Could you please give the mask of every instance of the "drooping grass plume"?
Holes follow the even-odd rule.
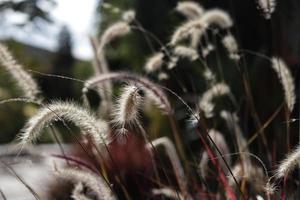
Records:
[[[227,34],[222,40],[222,42],[224,46],[227,50],[229,54],[229,58],[230,58],[235,61],[239,61],[240,57],[238,53],[239,50],[237,42],[233,35],[229,34]]]
[[[272,60],[272,67],[275,71],[276,72],[278,77],[281,82],[284,92],[285,97],[285,101],[290,112],[292,112],[295,104],[296,99],[295,90],[294,80],[290,71],[288,67],[282,59],[275,57],[273,57]]]
[[[117,73],[113,73],[103,74],[93,77],[85,82],[83,90],[82,89],[83,93],[86,93],[89,88],[93,88],[104,83],[106,81],[128,82],[135,84],[135,85],[143,87],[145,94],[145,98],[149,98],[155,102],[157,106],[163,110],[165,112],[169,114],[172,114],[172,109],[169,101],[166,95],[163,91],[159,86],[148,79],[141,76],[125,72],[115,72]]]
[[[184,23],[176,29],[171,37],[170,44],[175,46],[177,43],[187,38],[193,33],[197,30],[198,35],[202,36],[206,29],[206,24],[201,19],[197,20],[191,20],[187,22]]]
[[[297,146],[295,150],[293,152],[286,156],[286,158],[284,159],[276,170],[275,174],[275,178],[280,179],[284,178],[285,176],[289,175],[290,172],[295,169],[295,167],[299,165],[300,157],[300,146]]]
[[[218,83],[214,85],[206,91],[204,93],[201,98],[199,102],[199,106],[200,108],[204,113],[207,118],[210,118],[214,116],[213,111],[215,106],[213,102],[213,99],[218,97],[230,94],[230,90],[229,86],[224,83]]]
[[[151,142],[154,147],[163,146],[165,149],[167,155],[170,160],[171,163],[180,189],[182,193],[185,198],[189,198],[189,196],[190,196],[188,192],[187,185],[186,177],[184,173],[184,170],[181,164],[179,157],[177,153],[174,145],[170,139],[166,137],[163,137],[156,139]],[[150,144],[148,144],[148,148],[151,148]]]
[[[125,129],[125,124],[130,124],[135,123],[138,121],[139,115],[139,111],[141,108],[143,100],[143,93],[142,88],[138,87],[134,85],[128,85],[123,88],[123,89],[119,98],[113,115],[114,115],[114,120],[113,120],[116,124],[120,125],[123,130]]]
[[[184,23],[176,29],[171,37],[170,45],[174,45],[183,40],[187,38],[197,31],[198,37],[199,42],[201,38],[201,37],[206,31],[209,26],[214,25],[218,26],[220,28],[225,29],[230,28],[233,24],[233,22],[230,16],[225,11],[218,9],[213,9],[205,12],[201,18],[193,20],[190,20],[185,23]]]
[[[220,9],[212,9],[207,11],[206,11],[202,17],[201,16],[201,20],[206,24],[206,26],[216,25],[221,28],[226,29],[231,27],[232,25],[233,27],[233,22],[231,18],[228,13]]]
[[[108,139],[106,134],[107,130],[103,129],[106,127],[100,127],[98,122],[92,113],[78,105],[74,103],[57,101],[50,104],[46,105],[37,112],[37,114],[30,118],[28,122],[26,123],[19,136],[20,141],[20,145],[24,146],[25,145],[35,141],[36,139],[40,137],[42,129],[50,124],[55,121],[60,120],[64,120],[69,121],[73,123],[81,129],[83,134],[89,135],[98,143],[108,143]]]
[[[161,188],[159,189],[153,189],[152,191],[153,195],[163,195],[163,196],[168,198],[169,199],[182,200],[186,199],[183,195],[171,189],[167,188]]]
[[[72,192],[72,193],[71,197],[75,200],[92,200],[91,198],[87,197],[84,193],[84,188],[82,183],[80,182],[76,184]]]
[[[163,57],[164,59],[164,54],[161,52],[157,52],[159,53],[156,53],[150,57],[148,59],[145,65],[145,68],[146,72],[150,73],[158,70],[161,68],[164,62]]]
[[[203,15],[204,11],[203,7],[199,4],[195,2],[191,1],[186,1],[182,2],[179,2],[176,7],[176,11],[180,13],[189,19],[195,19],[201,17]]]
[[[107,200],[115,200],[116,198],[115,196],[104,180],[99,176],[95,174],[92,174],[88,172],[81,170],[69,168],[65,169],[57,169],[55,170],[55,174],[59,177],[71,182],[74,184],[82,183],[83,184],[87,187],[91,189],[97,196],[98,199]]]
[[[276,8],[276,4],[277,4],[276,0],[257,0],[258,8],[258,9],[262,11],[262,13],[266,20],[267,19],[271,19],[271,15],[272,15]]]
[[[181,45],[177,45],[179,46],[176,46],[174,50],[174,54],[179,57],[186,58],[187,58],[192,61],[197,60],[199,56],[196,50],[192,48]]]
[[[117,22],[106,29],[102,35],[100,39],[99,44],[98,53],[101,54],[106,45],[113,41],[115,39],[119,37],[121,37],[129,33],[131,29],[130,28],[129,24],[125,22]]]
[[[4,68],[7,72],[8,71],[15,81],[20,89],[22,90],[24,96],[30,99],[38,100],[38,95],[40,92],[37,84],[30,74],[26,72],[22,65],[17,62],[14,58],[11,53],[8,49],[4,44],[0,43],[0,63]]]

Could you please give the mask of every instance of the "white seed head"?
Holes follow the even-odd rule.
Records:
[[[145,71],[149,73],[154,72],[160,69],[162,66],[164,62],[163,57],[164,59],[164,54],[160,52],[156,53],[154,55],[149,58],[148,59],[145,65]]]
[[[229,54],[229,57],[234,60],[237,61],[241,58],[240,57],[238,53],[239,50],[238,45],[236,39],[232,36],[234,35],[229,34],[225,36],[222,40],[222,42],[224,46],[227,50]]]
[[[213,102],[213,99],[218,97],[226,95],[230,93],[230,89],[229,86],[224,83],[217,83],[206,91],[202,96],[199,102],[199,106],[200,108],[204,113],[207,118],[209,118],[213,116],[213,110],[215,106]]]
[[[177,4],[176,11],[177,11],[189,19],[194,19],[198,18],[202,16],[204,12],[204,9],[198,3],[190,1],[186,1],[184,2],[180,2]]]
[[[295,104],[296,99],[295,90],[294,80],[290,71],[288,67],[283,60],[279,58],[273,57],[272,60],[272,67],[275,71],[276,72],[279,79],[280,80],[283,87],[285,98],[286,103],[290,112],[292,112]]]
[[[71,182],[75,184],[81,183],[83,184],[97,194],[97,199],[106,200],[116,200],[116,197],[107,185],[103,178],[92,173],[81,170],[69,168],[65,169],[56,169],[55,174],[59,177]]]
[[[178,56],[179,57],[185,57],[192,61],[197,60],[199,56],[196,50],[189,47],[184,46],[180,45],[176,46],[174,50],[174,54]]]
[[[274,11],[275,11],[277,2],[275,1],[277,0],[257,0],[258,5],[258,9],[262,11],[262,13],[266,20],[267,19],[271,19],[271,16]]]
[[[206,11],[203,16],[201,17],[202,23],[206,24],[206,26],[210,26],[210,25],[214,24],[218,26],[223,29],[230,28],[233,24],[232,20],[228,13],[222,10],[218,9],[214,9],[210,10]]]
[[[122,93],[118,100],[114,114],[114,122],[120,124],[123,128],[125,124],[129,124],[137,122],[139,117],[139,112],[141,108],[143,100],[143,91],[141,87],[139,87],[132,85],[128,85],[123,88]]]
[[[106,126],[99,127],[98,122],[92,113],[78,105],[74,103],[57,101],[50,104],[46,105],[38,111],[36,115],[29,119],[29,120],[21,131],[20,137],[20,141],[21,145],[25,145],[34,141],[39,137],[43,128],[48,126],[53,122],[61,120],[69,121],[73,123],[81,129],[83,134],[90,135],[98,144],[108,143]]]
[[[83,91],[87,91],[84,88],[93,88],[97,86],[102,84],[107,81],[124,82],[128,83],[129,82],[134,84],[143,88],[145,93],[145,97],[150,99],[151,100],[160,108],[165,112],[163,113],[172,114],[172,108],[166,94],[164,92],[159,85],[156,84],[144,77],[130,73],[124,72],[114,72],[116,73],[111,73],[96,75],[98,76],[93,77],[85,82],[84,86]]]
[[[30,99],[38,99],[37,95],[40,93],[38,86],[34,79],[31,76],[31,75],[24,70],[23,66],[18,63],[14,58],[11,53],[6,46],[1,43],[0,44],[0,64],[4,67],[6,71],[8,71],[24,94],[24,96]]]
[[[158,80],[160,80],[160,81],[169,79],[169,75],[163,72],[160,72],[158,75]]]
[[[299,165],[300,157],[300,146],[298,146],[295,150],[286,157],[281,163],[275,173],[275,178],[279,179],[283,178],[288,175],[291,171],[295,169],[295,167]]]
[[[176,29],[171,37],[171,39],[170,44],[175,45],[179,42],[187,38],[196,31],[200,38],[206,30],[206,25],[203,21],[201,17],[200,19],[192,20],[188,21],[184,23]]]
[[[102,35],[100,39],[100,42],[98,48],[98,54],[103,54],[102,51],[104,50],[105,46],[111,42],[115,39],[119,37],[121,37],[128,34],[130,31],[131,30],[129,24],[125,22],[117,22],[106,29]]]
[[[135,19],[136,14],[134,10],[127,10],[129,11],[125,11],[122,16],[122,18],[125,22],[130,23]]]

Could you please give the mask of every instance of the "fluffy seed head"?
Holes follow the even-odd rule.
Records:
[[[238,45],[236,39],[232,36],[234,35],[229,34],[225,36],[222,40],[222,42],[224,46],[227,50],[229,54],[229,57],[234,60],[237,61],[241,58],[240,57],[238,53]]]
[[[143,91],[141,87],[139,87],[132,85],[128,85],[123,88],[122,93],[118,101],[114,115],[114,122],[120,124],[123,128],[125,124],[128,124],[133,123],[137,121],[139,116],[139,111],[141,108],[143,100]]]
[[[60,169],[55,171],[55,174],[59,177],[71,182],[75,184],[81,183],[83,184],[97,194],[97,199],[106,200],[115,200],[116,198],[110,189],[105,182],[101,177],[82,170],[81,170],[69,168],[65,169]]]
[[[280,80],[283,87],[285,98],[286,103],[290,112],[292,112],[295,104],[296,98],[295,91],[295,87],[293,78],[291,73],[289,69],[282,59],[274,57],[272,59],[272,67],[275,71],[276,72],[279,79]]]
[[[130,23],[135,19],[136,14],[134,10],[127,10],[129,11],[125,11],[122,16],[122,18],[125,22]]]
[[[265,19],[271,19],[271,16],[274,11],[275,11],[276,5],[277,4],[276,0],[257,0],[258,8],[258,9],[262,11],[263,17],[264,15]]]
[[[198,3],[190,1],[186,1],[184,2],[180,2],[177,4],[176,11],[177,11],[189,19],[194,19],[198,18],[202,16],[204,12],[204,10]]]
[[[209,118],[213,116],[213,110],[215,106],[213,102],[212,103],[213,99],[221,96],[226,95],[230,93],[230,89],[229,86],[224,83],[217,83],[206,91],[202,96],[199,102],[199,106],[202,111],[204,112],[205,116]]]
[[[38,87],[37,83],[35,81],[31,76],[31,75],[24,70],[23,66],[18,63],[14,58],[11,53],[6,46],[1,43],[0,44],[0,64],[8,71],[15,81],[19,87],[20,88],[22,89],[24,96],[30,99],[38,99],[37,95],[40,93]]]
[[[197,60],[199,56],[196,50],[189,47],[184,46],[180,45],[179,45],[177,46],[176,46],[174,50],[174,54],[180,57],[185,57],[192,61]]]
[[[191,20],[185,23],[184,23],[176,29],[171,37],[170,45],[175,45],[182,40],[186,39],[187,38],[196,31],[200,38],[206,30],[206,25],[203,21],[202,18],[195,20]]]
[[[36,115],[29,119],[29,120],[21,131],[20,138],[20,145],[25,145],[34,141],[39,137],[41,132],[44,127],[50,125],[53,121],[64,120],[69,121],[73,123],[81,129],[83,134],[89,135],[98,143],[108,143],[107,139],[105,127],[99,127],[98,122],[92,113],[74,103],[57,101],[50,104],[46,105],[38,111]]]
[[[169,101],[166,95],[162,89],[161,90],[160,86],[154,83],[148,79],[137,75],[125,72],[121,72],[117,73],[113,73],[101,74],[94,77],[90,79],[85,82],[84,87],[82,91],[85,92],[89,89],[87,88],[93,88],[104,83],[106,81],[111,81],[124,82],[128,83],[129,82],[134,84],[143,88],[145,93],[145,97],[150,99],[151,100],[160,108],[166,113],[168,114],[172,114],[172,109]]]
[[[160,52],[156,53],[152,56],[149,58],[148,59],[145,65],[145,68],[146,72],[150,73],[158,70],[161,68],[164,62],[163,57],[164,59],[164,54]]]
[[[206,12],[204,14],[201,18],[202,21],[208,26],[214,24],[218,26],[223,29],[230,28],[233,24],[231,17],[228,14],[228,13],[222,10],[218,9],[211,9],[213,10],[209,10]]]
[[[119,37],[121,37],[129,33],[130,31],[130,26],[125,22],[117,22],[106,29],[102,35],[100,39],[100,41],[98,49],[98,54],[102,54],[102,52],[106,45],[115,39]]]
[[[275,177],[278,179],[284,178],[286,176],[299,164],[300,158],[300,146],[298,146],[295,150],[286,157],[281,163],[275,173]]]

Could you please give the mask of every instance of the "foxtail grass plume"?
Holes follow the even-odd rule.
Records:
[[[171,113],[172,115],[172,109],[169,101],[166,95],[163,90],[159,86],[148,79],[141,76],[125,72],[118,72],[113,73],[103,74],[93,77],[85,82],[84,87],[82,90],[83,94],[87,92],[89,88],[93,88],[104,83],[106,81],[111,81],[131,83],[140,86],[144,89],[145,94],[145,98],[149,98],[151,100],[160,108],[166,113],[170,115]]]
[[[283,87],[285,97],[285,101],[290,112],[292,112],[295,104],[296,98],[295,91],[295,87],[293,78],[291,73],[288,67],[283,60],[279,58],[273,57],[272,60],[272,67],[275,71],[276,72],[279,79],[280,80]]]
[[[204,93],[201,98],[199,102],[199,106],[200,108],[204,113],[207,118],[210,118],[214,116],[213,111],[215,106],[213,102],[213,99],[218,97],[230,94],[230,90],[229,86],[224,83],[218,83],[214,85],[206,91]]]
[[[229,58],[230,58],[235,61],[239,61],[240,57],[238,53],[239,50],[237,42],[233,35],[229,34],[225,36],[222,40],[222,42],[224,46],[227,50],[229,54]]]
[[[279,179],[283,178],[288,175],[289,175],[290,172],[295,169],[295,167],[299,165],[300,157],[300,146],[296,146],[298,147],[284,159],[281,163],[277,169],[275,173],[275,178]]]
[[[208,27],[212,25],[216,25],[221,28],[224,29],[230,28],[233,24],[231,17],[225,11],[218,9],[214,9],[206,11],[200,19],[190,20],[185,23],[184,23],[176,29],[171,37],[170,45],[175,45],[179,42],[187,38],[197,31],[198,37],[199,42],[201,38],[201,37],[206,31]]]
[[[136,123],[138,120],[139,116],[139,112],[141,108],[143,100],[143,91],[141,87],[138,87],[134,85],[128,85],[123,88],[121,95],[118,100],[114,114],[114,119],[113,121],[117,124],[121,126],[122,130],[125,130],[125,124],[129,124]]]
[[[201,16],[201,20],[206,24],[206,26],[216,25],[221,28],[224,29],[231,28],[229,27],[233,26],[233,22],[231,18],[228,13],[220,9],[212,9],[207,11],[206,11],[202,17]]]
[[[41,134],[42,129],[50,124],[55,121],[62,120],[62,119],[73,123],[81,129],[83,134],[86,134],[90,136],[99,144],[108,143],[108,139],[106,134],[107,130],[103,129],[106,127],[98,127],[98,122],[92,113],[85,109],[74,103],[57,101],[50,104],[46,105],[37,112],[37,114],[30,118],[23,128],[19,137],[20,141],[20,145],[24,146],[25,145],[34,142]]]
[[[160,69],[162,66],[164,62],[164,54],[160,52],[159,52],[157,53],[156,53],[147,59],[147,61],[145,65],[145,71],[149,73],[154,72]]]
[[[8,49],[4,44],[0,43],[0,63],[4,68],[5,70],[9,72],[18,86],[22,91],[24,96],[30,99],[38,100],[38,95],[40,92],[37,84],[35,81],[28,72],[26,72],[22,65],[19,64],[14,58],[11,53]]]
[[[180,13],[189,19],[194,19],[198,18],[202,16],[204,12],[204,9],[198,3],[191,1],[185,1],[183,2],[179,2],[176,7],[176,11]]]
[[[121,37],[129,33],[131,29],[130,28],[129,24],[125,22],[117,22],[106,29],[102,35],[100,39],[99,47],[98,49],[98,53],[101,54],[106,45],[115,39],[119,37]]]
[[[181,45],[177,45],[179,46],[176,46],[174,50],[174,54],[179,57],[187,58],[192,61],[193,61],[199,58],[199,56],[196,50],[192,48]]]
[[[277,0],[257,0],[258,6],[258,8],[262,13],[266,20],[267,19],[271,19],[271,16],[274,11],[275,11],[277,2],[275,1]]]
[[[189,21],[184,23],[176,29],[171,37],[171,39],[170,44],[175,46],[178,43],[183,40],[187,38],[196,31],[197,31],[198,35],[202,36],[206,29],[206,24],[200,19],[196,20],[191,20]]]
[[[55,172],[56,175],[61,178],[71,182],[74,184],[82,183],[83,184],[87,187],[91,189],[97,196],[97,199],[108,200],[116,200],[115,196],[107,184],[103,179],[103,178],[94,174],[81,170],[69,168],[65,169],[56,169]]]

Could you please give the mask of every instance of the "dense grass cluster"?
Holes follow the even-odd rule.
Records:
[[[227,199],[296,199],[300,197],[293,185],[299,188],[298,177],[293,173],[298,166],[300,158],[299,146],[289,153],[281,163],[276,160],[268,147],[264,130],[273,124],[273,119],[281,110],[284,114],[282,121],[286,121],[287,131],[282,133],[289,137],[289,123],[297,120],[290,117],[296,103],[295,85],[293,75],[284,60],[275,55],[271,57],[240,49],[238,41],[231,30],[234,25],[230,15],[226,11],[219,9],[206,9],[194,2],[185,1],[177,5],[176,12],[187,19],[176,27],[167,44],[161,44],[161,49],[151,55],[145,61],[143,70],[147,76],[134,73],[129,71],[111,72],[106,56],[106,50],[110,43],[134,31],[141,31],[148,40],[160,41],[154,35],[145,30],[135,18],[135,12],[131,10],[124,12],[122,18],[107,28],[99,38],[93,37],[91,41],[94,51],[93,69],[95,74],[87,80],[79,80],[74,78],[50,75],[54,78],[61,78],[82,82],[82,99],[76,103],[44,99],[38,85],[31,76],[15,59],[4,44],[0,44],[0,63],[9,73],[23,93],[22,97],[0,101],[0,105],[14,101],[33,103],[38,107],[36,114],[31,117],[20,132],[17,140],[21,150],[36,141],[47,128],[55,136],[61,134],[54,127],[56,121],[62,121],[63,125],[74,137],[74,150],[82,152],[72,155],[66,155],[62,152],[62,158],[68,161],[64,169],[53,166],[58,181],[52,184],[72,184],[71,191],[65,191],[70,198],[78,200],[101,199]],[[274,113],[264,124],[260,122],[253,105],[253,97],[247,73],[241,69],[245,53],[252,53],[267,61],[282,87],[277,89],[283,100]],[[224,56],[241,74],[235,79],[242,79],[241,90],[245,91],[245,100],[250,106],[257,132],[250,136],[239,116],[243,116],[244,109],[239,108],[240,104],[236,95],[219,71],[210,65],[209,59],[215,58],[216,52],[227,52]],[[172,70],[181,67],[180,60],[198,64],[202,72],[196,75],[205,83],[205,90],[191,101],[164,86],[165,80],[172,78]],[[168,122],[166,132],[170,130],[171,134],[164,133],[150,134],[148,126],[150,122],[160,121],[161,117]],[[270,19],[276,5],[275,1],[258,0],[258,5],[266,19]],[[255,139],[259,140],[257,147],[264,148],[265,156],[251,152],[251,144]],[[196,139],[198,148],[182,139],[190,131]],[[89,96],[91,91],[95,92],[101,97],[96,107]],[[180,112],[175,108],[174,103],[183,105],[185,113]],[[79,128],[77,136],[69,126],[70,122]],[[159,110],[159,116],[150,114]],[[183,128],[182,123],[187,124],[187,128]],[[226,125],[219,128],[221,123]],[[176,79],[180,83],[180,76]],[[61,141],[55,140],[59,145]],[[53,197],[57,194],[49,194]]]

